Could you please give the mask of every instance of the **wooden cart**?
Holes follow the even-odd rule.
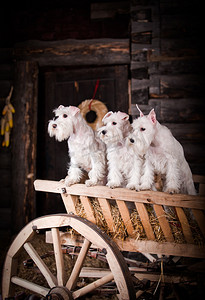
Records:
[[[137,192],[122,188],[111,189],[104,186],[87,187],[83,184],[77,184],[66,188],[63,182],[36,180],[34,184],[36,191],[61,194],[67,213],[46,216],[35,219],[23,228],[13,242],[8,251],[4,265],[2,286],[3,294],[3,299],[13,296],[13,286],[19,286],[50,299],[77,299],[88,294],[98,288],[103,287],[110,282],[114,283],[118,299],[136,299],[141,291],[134,287],[133,278],[140,280],[144,278],[151,280],[158,280],[161,275],[149,274],[145,264],[131,261],[132,265],[128,267],[129,259],[123,258],[122,251],[137,252],[142,253],[149,258],[167,256],[196,258],[205,259],[205,248],[203,242],[205,235],[205,197],[178,194],[174,195],[160,192],[146,191]],[[17,267],[18,254],[23,247],[44,277],[46,282],[45,287],[18,276]],[[115,225],[112,212],[112,206],[117,207],[127,235],[126,239],[111,238],[96,225],[96,216],[92,202],[94,198],[97,202],[108,229],[112,232]],[[31,242],[31,238],[40,231],[46,232],[46,242],[52,241],[56,266],[55,273],[50,270]],[[66,272],[66,267],[63,256],[62,245],[68,245],[76,247],[80,246],[75,263],[69,276]],[[173,207],[177,217],[177,225],[183,237],[183,241],[179,243],[176,242],[165,207]],[[85,257],[93,251],[93,256],[103,257],[107,264],[106,269],[84,267]],[[144,239],[137,238],[131,215],[130,204],[133,205],[143,228]],[[163,241],[156,240],[156,234],[150,221],[148,207],[151,206],[163,236]],[[195,175],[195,181],[199,183],[199,195],[204,191],[205,182],[203,177]],[[200,237],[200,241],[196,241],[196,237],[186,211],[186,209],[197,227],[197,233]],[[86,218],[78,217],[77,203],[81,205]],[[80,278],[87,282],[86,278],[93,278],[88,283],[81,286],[77,284]],[[171,282],[177,281],[176,277],[167,276],[167,280]]]

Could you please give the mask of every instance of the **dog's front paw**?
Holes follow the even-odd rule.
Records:
[[[142,191],[151,190],[151,186],[149,185],[143,184],[141,185],[140,186],[140,190]]]
[[[106,184],[108,187],[113,189],[114,188],[120,187],[121,185],[121,184],[114,182],[110,181],[109,180],[107,184]]]
[[[68,176],[67,176],[64,181],[66,186],[70,186],[74,184],[79,183],[79,181],[75,179],[73,179]]]
[[[89,179],[85,181],[85,185],[88,186],[86,187],[93,186],[97,185],[97,181],[96,181]]]
[[[126,186],[127,189],[139,191],[139,185],[131,184],[133,183],[128,183]]]
[[[180,193],[179,189],[175,188],[167,188],[163,191],[170,194],[176,194]]]

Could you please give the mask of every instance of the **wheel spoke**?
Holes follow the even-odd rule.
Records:
[[[73,291],[72,297],[75,299],[80,297],[86,294],[103,285],[113,280],[114,277],[112,273],[110,271],[110,273],[99,279],[93,282],[78,290],[74,292]]]
[[[53,274],[50,271],[43,261],[39,255],[33,247],[29,242],[28,242],[24,244],[24,247],[27,252],[29,255],[33,260],[45,278],[47,280],[48,284],[51,288],[57,285],[57,281]]]
[[[28,281],[24,279],[20,278],[16,276],[14,276],[11,278],[11,282],[17,285],[30,290],[43,296],[46,296],[48,294],[49,290],[49,289],[46,288],[36,284]]]
[[[53,243],[55,257],[57,272],[57,277],[58,285],[60,286],[64,286],[65,282],[65,271],[63,258],[62,249],[61,247],[59,229],[57,228],[53,228],[51,229],[52,233]]]
[[[69,279],[66,285],[66,287],[70,290],[74,289],[75,286],[79,277],[80,272],[82,268],[83,263],[86,257],[88,251],[90,247],[91,243],[89,240],[85,239],[82,247],[80,252],[78,256],[75,264]]]

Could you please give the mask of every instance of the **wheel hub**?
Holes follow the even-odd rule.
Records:
[[[50,290],[46,297],[47,300],[73,300],[72,294],[67,288],[59,286],[60,287],[55,287]]]

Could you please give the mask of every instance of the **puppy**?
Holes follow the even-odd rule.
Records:
[[[54,119],[49,121],[48,128],[48,132],[51,138],[53,136],[59,141],[68,140],[68,145],[70,160],[70,165],[68,171],[68,175],[65,179],[65,184],[68,186],[80,182],[84,174],[85,170],[88,174],[89,179],[85,182],[87,186],[97,185],[102,183],[105,177],[106,169],[105,146],[97,136],[96,138],[95,132],[91,128],[86,122],[80,113],[80,109],[74,106],[65,107],[61,105],[56,109],[54,111],[55,115]]]
[[[185,158],[183,149],[181,145],[173,136],[170,130],[166,127],[162,125],[157,121],[154,109],[153,108],[147,116],[142,113],[140,109],[138,108],[140,112],[140,117],[133,121],[132,127],[133,129],[133,136],[135,136],[138,150],[141,155],[144,155],[145,159],[143,170],[143,175],[141,179],[141,189],[144,190],[151,189],[154,181],[154,173],[165,175],[165,184],[164,191],[170,193],[186,193],[194,195],[196,194],[191,171]]]

